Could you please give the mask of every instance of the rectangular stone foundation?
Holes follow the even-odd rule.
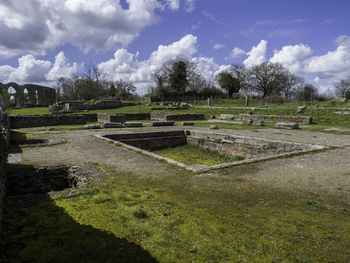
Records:
[[[123,134],[105,135],[104,137],[136,147],[145,150],[152,150],[161,149],[169,147],[175,147],[181,145],[186,144],[186,137],[184,131],[173,131],[169,132],[159,132],[137,133]]]
[[[293,153],[304,153],[315,150],[323,149],[328,147],[323,146],[273,140],[233,135],[216,132],[211,132],[195,130],[187,130],[185,131],[170,131],[156,132],[138,133],[118,134],[99,136],[101,135],[95,135],[100,138],[107,140],[114,140],[124,144],[125,147],[135,151],[140,151],[144,154],[155,158],[164,160],[168,162],[193,171],[202,171],[226,167],[276,158],[286,156]],[[191,144],[201,148],[207,148],[218,152],[218,153],[244,157],[244,160],[208,166],[204,165],[187,165],[165,157],[163,157],[149,151],[179,146],[185,144]]]

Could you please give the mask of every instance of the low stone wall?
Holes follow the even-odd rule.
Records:
[[[152,120],[153,119],[164,120],[166,115],[169,113],[163,112],[150,112],[150,116]]]
[[[167,121],[174,120],[172,121],[189,120],[204,120],[205,118],[203,114],[169,114],[165,116],[165,118]]]
[[[126,113],[122,115],[126,116],[125,117],[126,122],[127,121],[142,120],[150,120],[151,118],[150,113]]]
[[[13,129],[33,127],[51,126],[62,125],[74,125],[85,124],[88,122],[92,122],[97,121],[97,114],[83,114],[79,115],[75,114],[63,114],[61,115],[10,115],[9,118],[10,128]]]
[[[8,120],[7,113],[2,108],[0,104],[0,233],[1,231],[1,224],[3,216],[3,203],[5,195],[6,190],[5,185],[6,187],[6,178],[5,169],[7,161],[8,149],[9,137]]]
[[[212,132],[211,133],[199,131],[192,131],[187,132],[187,142],[190,144],[195,145],[202,148],[208,148],[219,152],[224,154],[245,156],[243,157],[248,158],[259,158],[306,150],[309,150],[309,146],[296,143],[275,141],[256,138],[231,135],[224,134]]]
[[[111,109],[115,108],[119,108],[127,106],[133,106],[137,105],[134,103],[125,103],[113,101],[104,101],[94,104],[74,103],[65,103],[64,109],[68,111],[75,111],[92,110]]]
[[[235,115],[234,119],[237,120],[243,120],[248,119],[256,121],[260,120],[263,121],[282,122],[292,122],[306,124],[311,124],[312,122],[312,117],[308,116],[289,116],[269,115],[256,115],[242,114],[238,114],[240,115]]]
[[[186,137],[184,131],[169,131],[165,132],[160,132],[138,133],[123,134],[105,135],[104,137],[117,141],[145,150],[153,150],[179,146],[180,145],[186,144]]]
[[[58,191],[71,187],[76,184],[76,179],[68,174],[69,167],[64,165],[60,165],[52,167],[42,167],[36,168],[32,166],[27,166],[14,168],[9,172],[8,183],[8,195],[13,196],[31,194],[43,194],[53,190]]]
[[[164,112],[151,112],[151,118],[154,119],[171,121],[192,120],[204,120],[205,118],[206,117],[202,114],[172,114]]]
[[[103,123],[112,123],[110,122],[124,123],[125,121],[125,115],[123,114],[114,114],[102,113],[98,113],[97,116],[97,121]]]

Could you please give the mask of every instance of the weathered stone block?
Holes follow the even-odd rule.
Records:
[[[345,111],[341,112],[334,112],[334,114],[341,115],[350,115],[350,111]]]
[[[172,126],[174,125],[174,121],[154,121],[153,123],[152,121],[152,126]]]
[[[252,125],[253,124],[253,120],[249,119],[244,119],[243,122],[244,125]]]
[[[278,122],[280,123],[276,123],[275,127],[281,129],[297,129],[299,128],[299,124],[298,123],[294,123]]]
[[[93,122],[97,121],[97,117],[96,113],[92,114],[73,114],[51,115],[48,114],[44,115],[10,115],[9,117],[10,125],[11,129],[25,128],[32,127],[57,126],[55,125],[74,125],[85,124],[88,122]]]
[[[233,120],[235,116],[236,115],[230,114],[221,114],[219,118],[219,119],[224,120]]]
[[[218,126],[216,125],[210,125],[209,127],[210,129],[217,130],[218,128]]]
[[[183,121],[182,126],[192,126],[195,124],[192,122],[184,122]]]
[[[124,127],[123,124],[124,123],[116,122],[105,122],[107,123],[103,123],[103,128],[122,128]]]
[[[141,122],[125,122],[124,125],[126,127],[143,127],[143,123]]]
[[[312,117],[308,116],[291,116],[271,115],[253,115],[243,114],[239,114],[235,116],[235,119],[240,120],[248,119],[257,120],[267,121],[278,122],[290,122],[307,124],[311,124],[312,122]]]
[[[308,106],[305,105],[297,107],[297,113],[301,113],[304,112],[307,107]]]
[[[100,129],[101,128],[99,124],[90,124],[83,126],[87,129]]]
[[[206,117],[202,114],[167,114],[165,117],[166,120],[171,120],[175,121],[184,120],[204,120],[205,118]]]
[[[244,125],[261,126],[264,126],[264,121],[260,120],[244,119],[243,122]]]
[[[124,123],[125,121],[125,115],[121,114],[113,114],[103,113],[99,113],[98,112],[97,117],[98,122],[107,123],[116,122],[120,123]]]

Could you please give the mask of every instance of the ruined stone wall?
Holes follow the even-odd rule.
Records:
[[[9,83],[5,84],[0,83],[0,92],[5,91],[6,93],[14,97],[14,102],[12,102],[12,106],[19,108],[25,107],[48,106],[51,104],[55,103],[56,99],[56,93],[55,89],[48,87],[32,84],[20,85],[14,82]],[[12,87],[15,91],[15,93],[9,94],[8,91]]]
[[[151,116],[150,118],[150,113],[127,113],[122,115],[126,116],[125,117],[126,122],[127,121],[142,120],[150,120]]]
[[[186,144],[186,137],[184,131],[169,131],[165,132],[159,132],[139,133],[121,134],[105,135],[104,137],[124,143],[145,150],[152,150],[161,149],[169,147],[173,147],[181,145]]]
[[[205,118],[206,117],[202,114],[167,114],[165,117],[165,119],[169,121],[170,120],[176,121],[185,120],[204,120]]]
[[[234,117],[235,120],[243,120],[247,119],[260,121],[287,122],[292,122],[306,124],[311,124],[312,122],[312,117],[306,116],[289,116],[269,115],[255,115],[243,114],[239,114]]]
[[[150,115],[152,119],[156,119],[163,120],[165,119],[165,116],[169,113],[163,112],[151,112]]]
[[[74,111],[93,110],[97,110],[108,109],[119,108],[127,106],[134,106],[137,104],[133,103],[127,103],[108,101],[104,101],[94,104],[73,103],[66,103],[65,106],[65,110],[70,111]]]
[[[74,114],[65,114],[63,115],[10,115],[9,120],[11,129],[25,128],[32,127],[52,126],[61,125],[74,125],[85,124],[88,122],[93,122],[97,121],[97,114],[80,114],[82,115]]]
[[[7,162],[8,148],[9,137],[8,120],[7,115],[4,109],[0,104],[0,232],[1,230],[1,223],[3,216],[3,203],[5,195],[6,177],[5,171],[5,167]]]
[[[114,114],[102,113],[98,113],[97,116],[97,121],[101,123],[108,123],[113,122],[124,123],[125,121],[125,115],[123,114]]]
[[[243,156],[247,158],[259,158],[263,157],[283,154],[293,152],[308,150],[309,146],[296,143],[289,142],[285,142],[270,140],[249,137],[230,135],[219,133],[211,133],[191,130],[187,134],[187,142],[190,144],[195,145],[202,148],[208,148],[219,152],[220,153],[232,155],[239,155]]]
[[[151,112],[151,117],[152,119],[171,120],[175,121],[186,120],[204,120],[205,118],[206,117],[202,114],[172,114],[164,112]]]

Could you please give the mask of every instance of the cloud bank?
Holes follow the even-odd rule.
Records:
[[[157,22],[159,18],[154,11],[168,9],[177,10],[182,6],[186,11],[190,12],[194,10],[195,6],[195,0],[127,0],[124,2],[117,0],[101,0],[97,1],[83,0],[2,0],[0,4],[0,58],[7,58],[28,53],[36,55],[44,55],[46,50],[57,47],[65,43],[69,43],[80,47],[85,50],[93,49],[96,50],[103,50],[118,47],[125,47],[133,41],[139,34],[142,29]]]
[[[283,64],[287,68],[293,73],[301,76],[318,87],[324,93],[331,89],[336,81],[350,77],[350,36],[341,36],[335,41],[336,45],[335,49],[319,56],[315,56],[311,47],[305,44],[287,45],[278,50],[274,50],[272,57],[267,58],[267,41],[262,40],[248,52],[236,47],[231,52],[231,57],[236,57],[246,56],[242,59],[244,65],[248,67],[254,66],[266,61]],[[114,54],[113,58],[102,62],[97,65],[100,70],[104,73],[107,79],[113,81],[121,79],[133,82],[136,86],[140,94],[145,93],[149,87],[153,87],[152,73],[164,63],[177,57],[182,57],[191,61],[197,64],[198,71],[209,80],[213,80],[218,73],[226,69],[229,65],[220,65],[212,58],[201,55],[197,52],[198,41],[197,37],[191,34],[189,34],[176,41],[167,45],[159,45],[157,49],[150,53],[149,57],[144,60],[138,60],[138,53],[133,54],[124,48],[117,49]],[[78,64],[70,62],[63,52],[58,52],[53,63],[49,61],[36,59],[33,55],[24,55],[18,59],[18,67],[13,67],[6,65],[0,67],[0,82],[4,82],[15,81],[21,83],[34,83],[52,85],[61,77],[70,77],[80,69]]]

